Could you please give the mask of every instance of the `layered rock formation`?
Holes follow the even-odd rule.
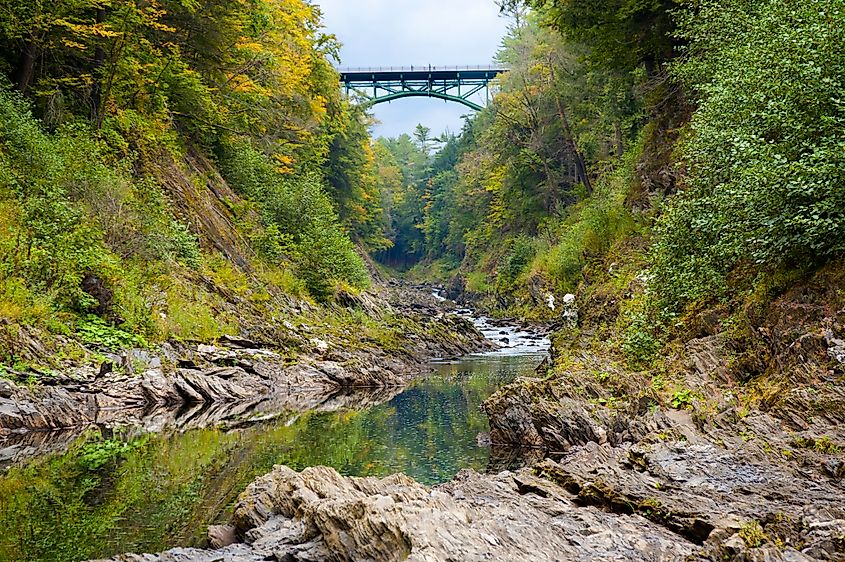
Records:
[[[348,561],[442,561],[469,562],[487,560],[514,561],[681,560],[695,550],[695,544],[638,515],[622,515],[577,505],[564,489],[525,470],[518,473],[504,472],[494,477],[463,470],[451,483],[430,489],[401,474],[385,478],[344,478],[330,468],[314,467],[298,473],[282,465],[248,487],[237,504],[231,528],[211,530],[215,541],[236,541],[217,550],[176,549],[157,555],[123,555],[113,560],[121,562],[169,562]]]
[[[702,315],[700,336],[667,347],[666,361],[652,371],[632,372],[607,348],[594,340],[599,315],[589,318],[569,339],[537,378],[523,379],[500,390],[485,403],[493,444],[532,448],[549,457],[534,469],[575,495],[577,503],[623,514],[638,513],[698,545],[691,560],[782,561],[845,560],[845,363],[838,354],[845,334],[845,310],[838,290],[821,283],[821,288],[799,287],[768,305],[759,318],[767,323],[739,342],[718,329],[719,318]]]

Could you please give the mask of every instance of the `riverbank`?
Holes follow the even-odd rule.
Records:
[[[275,413],[313,407],[315,403],[352,390],[372,390],[400,388],[424,372],[431,359],[455,357],[495,348],[467,318],[445,312],[443,306],[426,291],[405,287],[382,287],[376,292],[346,297],[343,308],[330,312],[334,318],[349,316],[348,324],[326,322],[332,318],[312,312],[309,318],[301,314],[279,321],[272,331],[285,331],[283,341],[266,342],[235,336],[225,336],[213,343],[167,342],[152,349],[131,348],[116,352],[79,343],[85,350],[82,361],[64,361],[62,372],[44,376],[22,373],[18,378],[30,378],[27,385],[0,378],[0,450],[17,447],[21,442],[33,441],[32,432],[81,431],[92,425],[165,425],[177,428],[199,423],[215,424],[233,420],[243,424],[250,419],[265,419]],[[14,457],[14,451],[6,451],[0,458]],[[375,329],[366,329],[377,321],[382,323]]]
[[[111,556],[124,551],[157,552],[176,545],[203,546],[208,525],[228,523],[236,497],[258,476],[270,472],[276,463],[302,468],[326,464],[347,475],[383,477],[401,472],[428,486],[450,481],[460,470],[497,471],[520,463],[514,455],[491,454],[488,424],[479,406],[497,388],[533,371],[544,358],[549,341],[543,334],[471,317],[449,321],[471,324],[504,347],[494,350],[419,364],[420,377],[414,374],[400,386],[375,389],[355,388],[282,392],[255,403],[250,401],[114,410],[114,418],[59,431],[23,431],[6,434],[0,481],[0,524],[5,530],[0,541],[0,559],[77,560]],[[438,303],[433,319],[444,309],[467,314],[448,303]],[[415,300],[413,309],[427,311]],[[404,295],[409,308],[413,297]]]
[[[546,458],[533,472],[565,489],[579,505],[594,506],[611,513],[640,515],[696,545],[693,560],[845,560],[845,375],[842,353],[843,319],[842,267],[837,264],[790,283],[773,297],[750,294],[730,308],[722,303],[691,310],[661,342],[632,338],[632,330],[623,331],[625,314],[644,291],[637,264],[629,254],[617,253],[611,262],[595,268],[590,284],[579,290],[579,324],[556,333],[554,349],[541,377],[521,380],[500,390],[485,403],[493,444],[538,448]],[[639,362],[635,353],[646,344],[653,345],[652,360]]]

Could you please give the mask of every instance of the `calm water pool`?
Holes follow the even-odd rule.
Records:
[[[382,476],[401,471],[424,483],[435,484],[451,479],[461,468],[487,469],[491,451],[478,436],[489,429],[479,405],[497,388],[519,375],[530,374],[541,361],[546,343],[510,328],[495,328],[479,322],[490,338],[508,341],[505,351],[433,365],[434,373],[384,402],[364,409],[298,413],[237,430],[206,429],[143,435],[136,430],[94,431],[78,439],[68,449],[30,461],[27,466],[12,466],[0,478],[0,560],[81,560],[131,552],[160,551],[170,547],[202,545],[208,524],[225,521],[238,494],[256,477],[267,472],[276,464],[286,464],[296,469],[325,464],[345,474]]]

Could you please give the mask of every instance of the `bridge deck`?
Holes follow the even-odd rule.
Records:
[[[356,83],[392,82],[443,81],[459,80],[463,81],[482,80],[491,80],[507,70],[502,68],[462,68],[444,69],[440,67],[416,67],[393,69],[366,69],[344,70],[340,72],[342,82],[347,84]]]

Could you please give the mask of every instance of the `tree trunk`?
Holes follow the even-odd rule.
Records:
[[[553,62],[549,59],[549,69],[551,81],[550,85],[555,101],[558,114],[565,136],[565,141],[575,159],[577,176],[579,176],[586,189],[587,195],[592,194],[593,188],[589,177],[587,171],[585,160],[581,152],[579,151],[572,132],[571,127],[564,108],[558,96],[554,94],[555,75]]]
[[[95,124],[96,128],[99,129],[102,122],[102,70],[104,66],[106,54],[102,44],[98,44],[95,50],[93,65],[94,66],[93,73],[95,77],[91,92],[91,119]],[[96,16],[96,23],[101,24],[105,21],[106,11],[104,7],[100,7],[97,11]]]
[[[565,141],[575,159],[576,171],[576,175],[584,185],[588,195],[592,194],[593,189],[588,175],[585,161],[583,155],[579,150],[573,136],[569,121],[566,115],[565,110],[559,99],[555,95],[555,101],[558,113],[565,136]]]
[[[616,150],[617,156],[620,160],[623,157],[624,151],[623,139],[621,123],[617,120],[614,125],[615,127],[615,134]]]
[[[557,185],[551,169],[546,159],[542,157],[547,187],[544,198],[544,206],[547,213],[552,213],[557,204]]]
[[[27,41],[24,46],[20,64],[17,84],[20,91],[25,93],[32,83],[35,72],[35,66],[37,55],[37,48],[33,41]]]
[[[659,69],[657,62],[653,56],[647,56],[643,61],[647,76],[650,79],[656,77],[658,73]]]

